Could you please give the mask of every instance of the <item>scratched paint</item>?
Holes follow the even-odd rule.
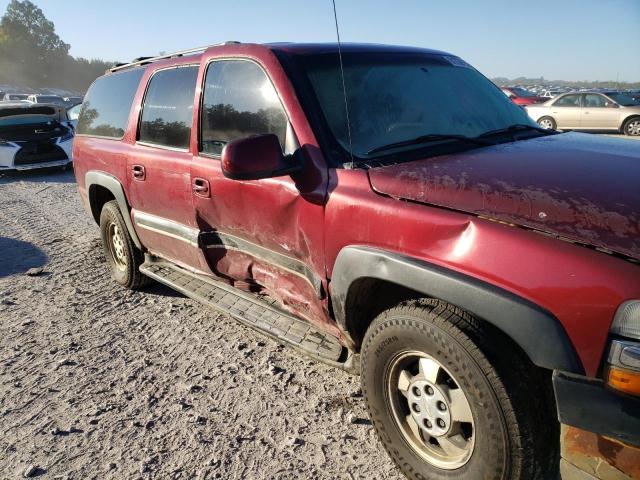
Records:
[[[613,139],[596,138],[585,134],[570,133],[498,145],[467,152],[371,169],[369,173],[374,190],[393,197],[442,206],[528,227],[640,259],[640,145]]]

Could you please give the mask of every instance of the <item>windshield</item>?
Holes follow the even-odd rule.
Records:
[[[513,93],[520,97],[534,97],[537,95],[536,94],[530,91],[523,88],[517,87],[513,87],[515,88],[509,88]]]
[[[535,125],[524,110],[514,104],[491,82],[459,58],[435,54],[393,53],[359,53],[343,53],[344,74],[350,122],[352,153],[357,158],[370,158],[386,154],[375,150],[380,147],[426,135],[455,135],[467,137],[476,137],[488,131],[503,129],[514,124]],[[329,128],[338,143],[348,152],[350,144],[345,112],[345,103],[337,54],[317,54],[302,57],[303,65]],[[405,145],[402,149],[421,148],[425,145]]]
[[[64,105],[64,101],[61,97],[55,96],[38,96],[37,98],[37,102],[40,103],[50,103],[55,104]]]
[[[637,100],[628,95],[618,92],[612,92],[605,94],[617,103],[623,106],[636,106],[640,105],[640,100]]]

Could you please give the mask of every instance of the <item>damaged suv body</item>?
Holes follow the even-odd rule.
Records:
[[[0,170],[24,170],[38,168],[68,165],[71,161],[71,152],[73,140],[73,130],[68,126],[66,112],[64,108],[54,105],[43,105],[19,103],[0,103]]]
[[[640,418],[640,149],[634,143],[543,130],[477,71],[457,56],[431,50],[373,45],[238,44],[232,43],[119,65],[95,82],[88,92],[78,120],[74,168],[83,204],[100,226],[105,253],[113,278],[126,288],[140,288],[150,277],[313,357],[361,375],[363,392],[374,426],[386,450],[406,476],[413,479],[553,478],[561,467],[563,478],[636,478],[639,474]]]

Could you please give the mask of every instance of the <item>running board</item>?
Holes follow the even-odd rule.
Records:
[[[313,358],[353,373],[357,370],[357,357],[341,345],[337,337],[317,329],[309,323],[286,312],[277,307],[274,300],[269,302],[254,294],[243,291],[204,275],[194,273],[168,262],[146,256],[146,262],[139,267],[142,273],[207,306],[231,316],[242,323],[282,343],[290,345]]]

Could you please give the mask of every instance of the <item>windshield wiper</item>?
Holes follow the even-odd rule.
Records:
[[[484,146],[494,145],[494,143],[483,139],[464,136],[465,135],[449,134],[426,134],[428,135],[423,135],[410,139],[392,143],[374,148],[368,151],[367,155],[389,150],[400,147],[423,144],[427,144],[432,142],[452,140],[466,142]]]
[[[475,138],[482,138],[494,135],[506,133],[513,133],[521,131],[536,131],[548,135],[553,135],[559,133],[553,130],[544,129],[544,128],[526,124],[515,124],[504,128],[487,131]]]

